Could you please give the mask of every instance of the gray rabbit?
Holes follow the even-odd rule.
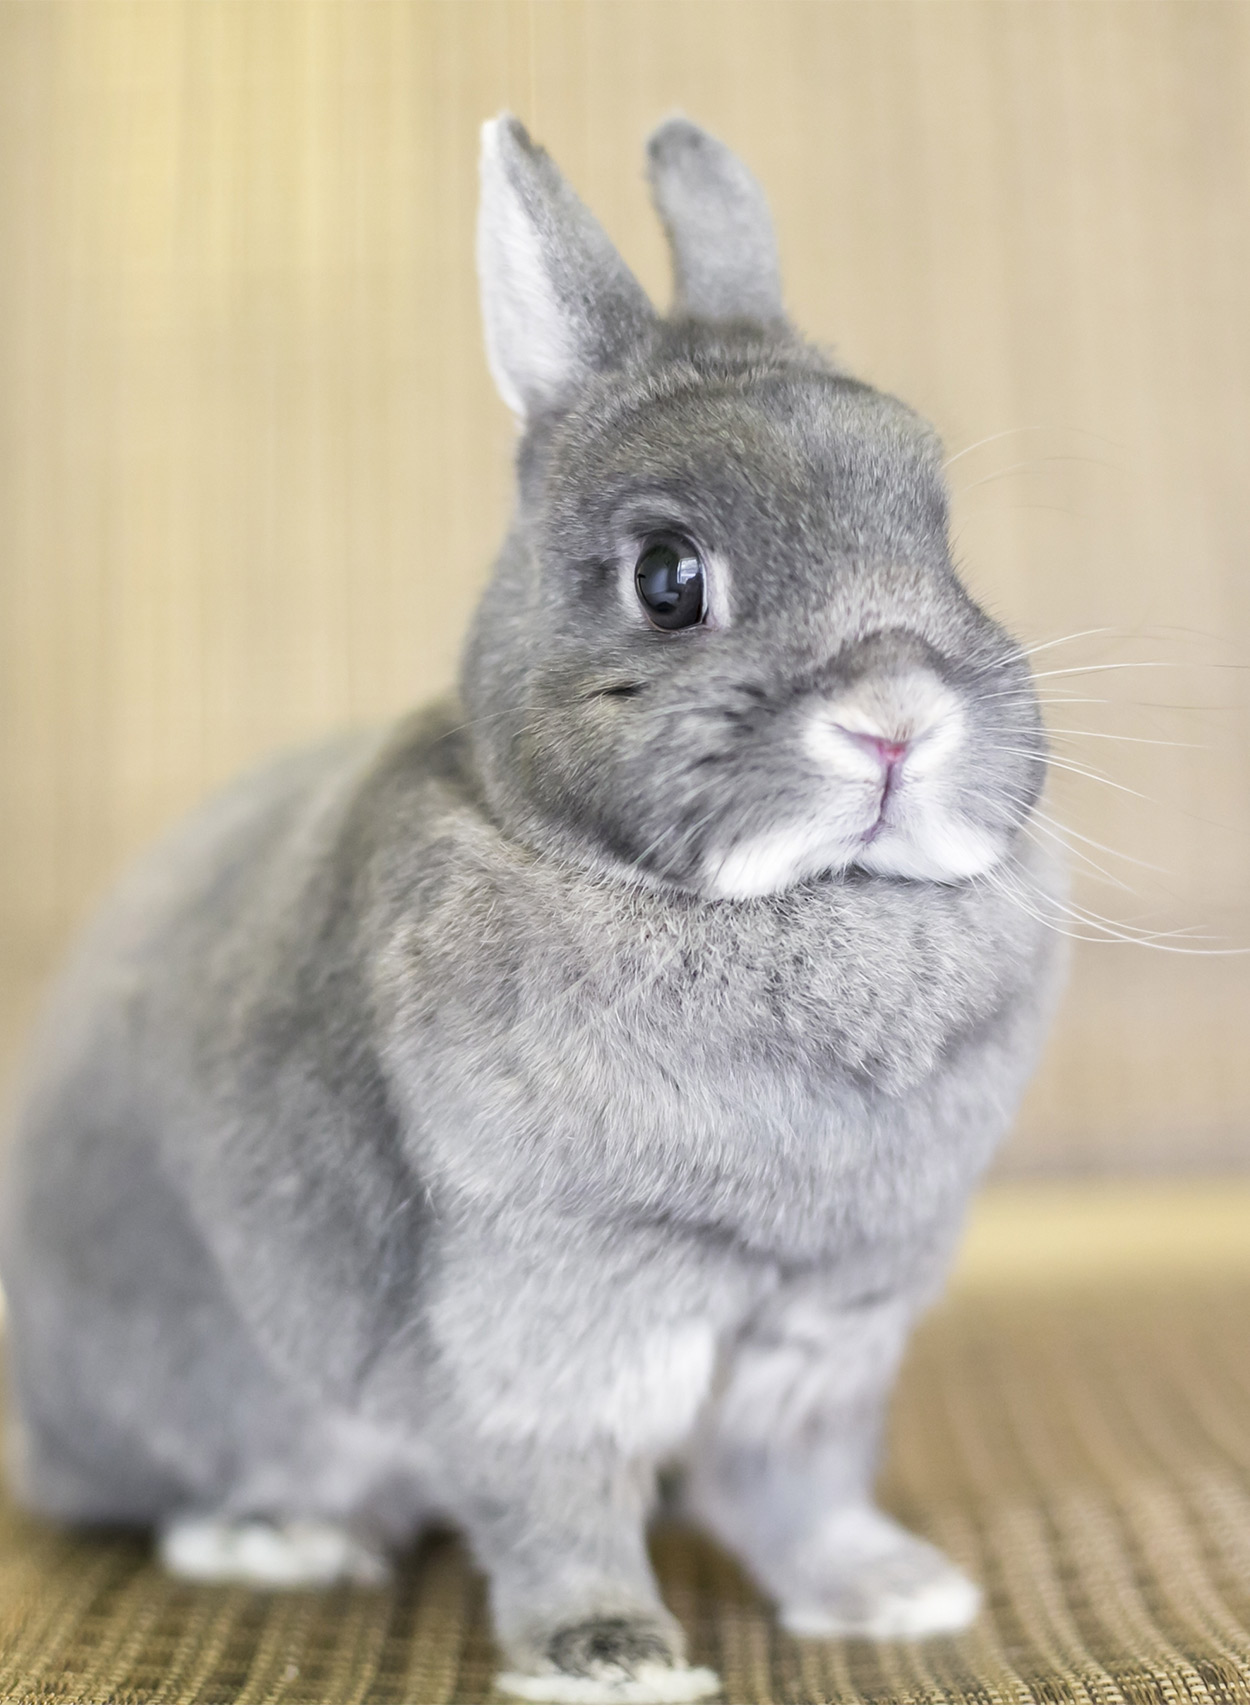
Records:
[[[44,1023],[8,1181],[2,1246],[14,1391],[11,1473],[28,1506],[64,1519],[152,1523],[167,1565],[191,1577],[284,1583],[377,1578],[389,1552],[440,1518],[461,1527],[489,1578],[508,1692],[538,1700],[686,1701],[716,1690],[658,1596],[644,1541],[660,1468],[672,1467],[685,1512],[737,1552],[798,1635],[917,1636],[966,1624],[979,1594],[962,1572],[871,1504],[882,1414],[910,1325],[941,1284],[973,1185],[1009,1121],[1038,1050],[1058,978],[1057,938],[1044,923],[1064,885],[1024,831],[1045,777],[1045,745],[1025,657],[955,579],[938,440],[910,409],[842,373],[786,323],[769,216],[756,182],[722,144],[680,118],[649,142],[650,178],[675,258],[676,307],[662,319],[547,155],[506,115],[484,127],[479,263],[490,368],[521,425],[516,516],[467,643],[459,694],[378,735],[348,737],[251,775],[170,837],[116,895],[63,980]]]

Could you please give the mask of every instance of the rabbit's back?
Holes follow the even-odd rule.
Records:
[[[187,1502],[211,1505],[251,1451],[298,1459],[297,1435],[321,1403],[274,1376],[255,1333],[254,1314],[285,1310],[304,1324],[320,1301],[289,1292],[289,1246],[351,1225],[338,1190],[316,1204],[319,1170],[342,1165],[357,1137],[384,1148],[387,1122],[368,1065],[368,1016],[349,991],[356,943],[340,897],[335,856],[386,737],[368,733],[288,755],[239,781],[164,838],[108,899],[52,994],[36,1042],[6,1177],[2,1252],[17,1414],[13,1431],[17,1479],[31,1503],[75,1517],[144,1518]],[[306,1108],[273,1117],[293,1078],[307,1077]],[[332,1093],[314,1083],[338,1073]]]

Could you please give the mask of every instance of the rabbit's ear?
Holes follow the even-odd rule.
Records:
[[[643,338],[654,317],[648,299],[604,232],[553,164],[516,118],[506,113],[482,125],[477,258],[488,364],[503,401],[522,419],[561,405],[595,369],[613,366]]]
[[[745,319],[767,323],[784,319],[775,235],[764,192],[747,168],[726,146],[684,117],[674,116],[659,127],[648,140],[648,169],[653,197],[671,244],[675,276],[675,312],[710,320]]]

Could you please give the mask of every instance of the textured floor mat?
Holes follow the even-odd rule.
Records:
[[[993,1250],[919,1334],[897,1405],[883,1496],[893,1510],[946,1548],[987,1586],[988,1609],[970,1634],[920,1643],[797,1642],[777,1632],[765,1607],[730,1560],[682,1531],[657,1536],[655,1552],[669,1601],[691,1635],[692,1659],[720,1670],[728,1702],[1250,1702],[1250,1276],[1233,1260],[1222,1274],[1214,1232],[1209,1262],[1115,1264],[1056,1285],[994,1284]],[[432,1540],[389,1588],[271,1595],[176,1585],[155,1568],[142,1541],[126,1535],[70,1538],[5,1508],[0,1511],[0,1700],[56,1702],[489,1702],[494,1664],[480,1583],[453,1538]]]

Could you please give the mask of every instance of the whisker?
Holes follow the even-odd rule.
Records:
[[[1214,936],[1200,936],[1191,930],[1157,931],[1153,932],[1114,921],[1103,922],[1100,916],[1087,910],[1065,908],[1065,915],[1076,923],[1085,925],[1092,930],[1105,932],[1104,940],[1114,940],[1158,950],[1196,955],[1242,955],[1250,952],[1250,948],[1242,947],[1211,948],[1198,945],[1223,940]]]
[[[1088,935],[1067,928],[1053,918],[1046,915],[1014,885],[1005,880],[1001,874],[986,872],[978,880],[1001,894],[1034,921],[1058,935],[1070,940],[1101,943],[1109,940],[1105,931],[1095,935]]]
[[[1166,868],[1127,854],[1087,836],[1045,813],[1040,807],[1033,807],[1033,816],[1081,842],[1110,856],[1162,875],[1168,875]]]
[[[1188,942],[1176,942],[1175,938],[1189,933],[1163,931],[1155,932],[1105,919],[1092,911],[1068,906],[1051,897],[1029,896],[1010,880],[1004,871],[997,869],[982,874],[982,879],[1041,925],[1072,940],[1091,942],[1117,941],[1159,951],[1200,956],[1238,956],[1250,953],[1247,947],[1207,948]],[[1053,905],[1072,922],[1086,927],[1085,931],[1072,929],[1040,910],[1045,902]]]
[[[1071,696],[1060,693],[1043,691],[1035,693],[1032,697],[1042,706],[1057,705],[1112,705],[1116,703],[1104,697],[1085,697]]]
[[[942,465],[944,469],[952,466],[963,458],[986,445],[1014,436],[1020,436],[1027,433],[1046,431],[1043,425],[1033,425],[1008,429],[988,435],[965,447],[945,460]]]
[[[1123,635],[1125,631],[1120,631],[1110,627],[1096,627],[1047,640],[1034,645],[1019,648],[1025,656],[1032,656],[1039,652],[1084,638],[1117,634]]]
[[[975,511],[975,519],[980,520],[992,516],[1013,513],[1023,510],[1045,511],[1087,521],[1093,519],[1092,511],[1075,509],[1072,506],[1031,501],[1018,501],[1014,503],[1000,505]]]
[[[1209,744],[1197,743],[1158,738],[1142,737],[1113,733],[1085,730],[1076,730],[1047,725],[1046,732],[1051,735],[1085,738],[1103,739],[1140,744],[1196,750],[1210,751]]]
[[[447,735],[459,733],[489,721],[509,715],[514,715],[516,707],[508,707],[494,713],[484,714],[478,717],[466,720],[446,731]]]
[[[1155,804],[1149,796],[1107,777],[1096,771],[1050,755],[1045,760],[1048,768],[1066,771],[1090,780],[1098,781],[1114,789]],[[1042,755],[1026,749],[993,744],[989,749],[1027,758],[1042,759]]]
[[[1068,842],[1062,834],[1040,822],[1026,822],[1020,825],[1021,831],[1035,840],[1039,836],[1046,837],[1062,846],[1068,855],[1084,863],[1104,881],[1116,888],[1136,897],[1138,893],[1126,880],[1115,875],[1090,856]]]
[[[1026,459],[952,490],[952,497],[959,497],[982,486],[1011,476],[1016,473],[1029,471],[1046,463],[1069,462],[1079,462],[1115,469],[1117,465],[1104,459],[1087,456],[1080,453],[1053,453]]]
[[[1070,857],[1081,861],[1109,883],[1130,893],[1137,893],[1127,881],[1109,870],[1067,839],[1067,827],[1044,812],[1034,803],[1030,804],[1028,798],[1011,789],[1005,789],[1004,795],[1016,808],[1019,814],[1016,823],[1017,830],[1032,835],[1042,835],[1059,844]]]
[[[1123,931],[1131,934],[1135,940],[1152,942],[1182,938],[1197,942],[1221,940],[1213,936],[1199,935],[1193,928],[1158,930],[1136,925],[1129,921],[1111,919],[1091,909],[1054,897],[1049,897],[1053,904],[1060,908],[1065,914],[1082,923],[1118,932]]]
[[[1149,661],[1124,661],[1075,666],[1035,673],[1035,679],[1044,679],[1052,677],[1117,670],[1153,668],[1190,668],[1195,667],[1182,660],[1153,660]],[[1211,662],[1202,666],[1203,669],[1218,669],[1241,670],[1250,666],[1232,663]]]
[[[1164,946],[1167,941],[1180,937],[1201,941],[1219,940],[1211,937],[1197,937],[1193,929],[1155,930],[1135,925],[1129,921],[1112,920],[1090,909],[1066,902],[1057,897],[1039,895],[1033,898],[1039,906],[1044,903],[1054,906],[1073,919],[1116,940],[1139,943],[1145,946]],[[1244,949],[1237,949],[1221,951],[1194,949],[1187,952],[1250,952]]]
[[[1034,424],[1007,429],[987,435],[958,451],[944,461],[943,468],[948,468],[976,450],[986,445],[1012,437],[1041,432],[1070,433],[1074,435],[1096,440],[1119,450],[1126,448],[1123,444],[1102,434],[1084,428],[1063,428],[1038,424]]]
[[[1025,685],[972,696],[978,704],[1000,699],[1013,699],[1030,703],[1035,701],[1042,704],[1111,704],[1116,703],[1104,697],[1088,697],[1072,696],[1056,690],[1035,690]]]

